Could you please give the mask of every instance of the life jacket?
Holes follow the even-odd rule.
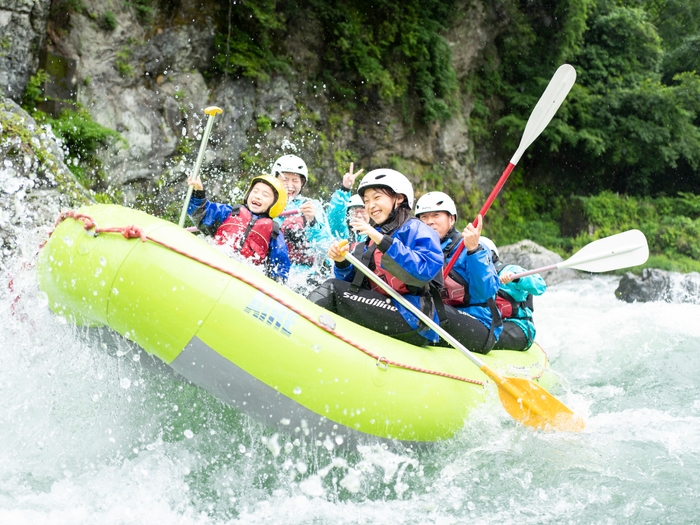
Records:
[[[308,241],[305,230],[306,224],[306,218],[302,215],[296,215],[285,218],[280,228],[284,235],[287,244],[290,260],[292,263],[310,266],[314,264],[316,259],[315,255]]]
[[[528,315],[524,315],[524,308],[528,308],[532,311],[534,311],[534,303],[532,294],[528,294],[525,300],[519,302],[515,301],[513,297],[503,290],[499,289],[496,299],[496,305],[502,318],[514,318],[526,320],[532,320],[532,317]]]
[[[353,250],[353,255],[397,292],[402,295],[408,294],[419,295],[425,299],[421,301],[421,309],[428,317],[432,317],[433,307],[436,310],[440,324],[445,326],[447,322],[443,303],[440,298],[440,291],[443,287],[442,272],[438,272],[437,276],[428,284],[422,287],[408,285],[380,266],[383,253],[377,249],[377,245],[368,238],[367,240],[356,244]],[[388,295],[385,291],[363,275],[361,271],[356,271],[351,288],[357,290],[368,285],[370,289],[384,295]],[[380,231],[384,234],[391,234],[398,226],[393,220],[382,227]],[[420,320],[416,332],[425,327]],[[413,217],[408,220],[419,220]]]
[[[279,228],[272,219],[265,217],[255,219],[247,207],[240,205],[235,205],[232,210],[231,214],[216,231],[214,238],[217,243],[221,245],[225,244],[229,245],[246,258],[250,259],[254,264],[259,265],[264,263],[269,253],[270,242],[278,236]]]
[[[444,304],[457,307],[470,306],[470,297],[468,289],[468,283],[453,269],[444,279],[444,286],[441,292],[442,300]],[[447,235],[452,241],[443,249],[443,253],[446,263],[450,257],[457,247],[462,235],[453,228]]]
[[[491,319],[489,334],[489,345],[495,337],[494,332],[496,328],[502,325],[502,321],[497,302],[498,297],[494,298],[489,298],[486,302],[478,303],[473,303],[469,291],[469,284],[456,270],[452,269],[448,275],[444,277],[444,286],[441,291],[441,297],[444,304],[459,308],[465,308],[473,306],[485,307],[489,308]],[[453,228],[447,235],[453,241],[442,250],[447,263],[459,244],[462,235]]]
[[[532,294],[527,294],[525,300],[518,302],[509,294],[502,289],[499,288],[496,299],[496,305],[502,318],[514,318],[532,321],[532,317],[524,314],[524,308],[529,308],[531,312],[534,312],[534,300]],[[498,273],[499,273],[505,265],[498,260],[495,265]]]

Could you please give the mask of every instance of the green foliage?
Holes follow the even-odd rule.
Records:
[[[586,216],[595,229],[594,238],[599,238],[630,229],[636,228],[644,232],[647,237],[651,252],[671,258],[679,256],[700,260],[700,217],[697,210],[700,205],[700,197],[690,194],[681,194],[675,198],[665,197],[657,199],[647,198],[636,199],[631,197],[620,197],[608,191],[597,196],[582,199]]]
[[[650,19],[656,28],[664,43],[664,47],[669,50],[675,49],[681,45],[688,35],[697,35],[700,31],[700,1],[696,0],[647,0],[643,2],[645,10],[650,14]]]
[[[646,264],[634,269],[639,271],[646,266],[681,272],[700,271],[700,196],[690,193],[681,193],[673,197],[632,197],[607,191],[590,197],[569,196],[551,200],[535,188],[529,188],[516,173],[513,181],[509,180],[509,189],[496,200],[485,218],[484,233],[500,245],[510,244],[523,239],[529,239],[567,257],[592,241],[632,229],[639,229],[646,235],[650,251],[650,259]],[[461,228],[475,216],[486,197],[477,192],[469,205],[464,206],[465,197],[456,198],[460,219],[459,224]],[[573,209],[580,210],[580,223],[577,232],[570,232],[567,236],[562,234],[563,217]]]
[[[187,137],[182,137],[178,142],[174,155],[174,159],[178,160],[186,156],[191,154],[195,151],[196,145],[195,141]]]
[[[52,3],[52,9],[66,9],[71,12],[82,13],[86,8],[85,4],[80,0],[61,0]]]
[[[22,103],[22,107],[31,114],[36,110],[36,105],[45,100],[45,97],[43,91],[43,86],[47,81],[49,77],[46,71],[42,69],[38,69],[36,73],[30,77],[25,88]]]
[[[318,74],[319,84],[325,84],[335,98],[350,106],[357,100],[367,103],[379,97],[387,103],[397,102],[406,107],[415,103],[423,121],[447,120],[457,103],[457,81],[451,62],[451,51],[441,32],[454,14],[454,0],[410,0],[400,3],[389,0],[343,0],[336,2],[321,0],[300,0],[282,3],[275,0],[248,0],[231,7],[230,2],[220,2],[219,30],[215,37],[214,72],[248,77],[266,81],[271,73],[286,69],[282,44],[305,18],[313,18],[321,23],[324,44],[319,71],[306,72],[312,78]]]
[[[124,0],[124,5],[128,6],[134,9],[137,16],[141,22],[148,23],[152,21],[155,11],[151,4],[152,4],[152,0]]]
[[[108,31],[112,31],[116,29],[118,25],[115,15],[110,11],[106,11],[103,15],[100,21],[100,27]]]
[[[554,118],[524,157],[532,184],[541,187],[553,207],[556,195],[572,193],[586,195],[608,190],[639,196],[674,194],[680,191],[695,191],[700,181],[700,77],[694,72],[698,63],[698,36],[700,0],[640,0],[629,2],[610,0],[566,0],[554,3],[547,0],[532,0],[526,3],[505,2],[502,6],[511,21],[507,29],[497,40],[498,57],[486,55],[481,66],[463,83],[463,89],[475,104],[468,118],[473,138],[508,155],[516,149],[528,118],[553,72],[564,61],[570,61],[578,71],[577,83]]]
[[[23,108],[28,111],[37,122],[42,125],[49,125],[57,136],[62,139],[67,151],[65,163],[84,188],[93,189],[99,186],[103,180],[102,164],[97,155],[98,150],[103,147],[116,142],[126,143],[119,133],[103,126],[94,121],[88,111],[76,104],[75,109],[63,109],[58,118],[54,118],[36,109],[38,103],[47,100],[43,92],[43,85],[50,79],[46,71],[39,69],[30,79],[26,86],[23,98]],[[70,101],[58,101],[65,103],[73,103]],[[101,198],[109,198],[106,193]]]
[[[69,152],[65,162],[84,187],[91,189],[103,181],[102,163],[97,156],[97,152],[103,147],[118,142],[126,143],[119,133],[103,126],[93,120],[89,112],[82,107],[75,110],[66,109],[62,111],[58,119],[54,119],[47,116],[37,115],[42,123],[50,124],[54,133],[63,140]]]
[[[423,121],[445,120],[450,117],[456,102],[457,85],[456,76],[451,64],[451,53],[444,37],[440,34],[454,13],[454,0],[407,1],[399,3],[389,0],[349,0],[330,3],[320,0],[308,0],[308,4],[323,25],[326,47],[323,56],[323,80],[339,98],[354,96],[365,102],[370,100],[375,89],[383,100],[390,103],[397,101],[404,103],[414,99],[420,108]]]
[[[581,67],[579,81],[592,91],[597,93],[614,88],[631,88],[647,79],[656,77],[663,53],[661,41],[656,30],[649,20],[647,15],[642,9],[623,7],[614,7],[610,11],[601,13],[591,21],[589,30],[584,34],[584,44],[577,56]]]
[[[499,245],[511,244],[523,239],[529,239],[563,255],[571,250],[574,239],[563,236],[561,232],[561,199],[548,199],[547,194],[537,189],[524,184],[521,171],[517,170],[510,177],[508,183],[508,191],[504,191],[494,202],[484,220],[484,234],[490,237]],[[486,195],[480,195],[476,203],[472,208],[468,216],[473,220],[486,199]]]
[[[68,151],[65,161],[67,166],[85,188],[92,189],[99,187],[103,180],[102,164],[97,155],[99,149],[116,141],[126,142],[120,134],[95,122],[89,112],[77,104],[74,109],[64,109],[56,119],[36,109],[37,104],[46,100],[43,90],[43,86],[49,79],[49,75],[44,70],[40,69],[28,80],[21,106],[30,113],[39,124],[50,125],[54,133],[62,139]],[[71,100],[62,102],[72,104]]]
[[[669,52],[664,56],[662,68],[663,74],[663,81],[667,84],[671,84],[675,75],[690,71],[700,71],[700,34],[693,36],[689,37],[676,48]]]
[[[257,128],[260,133],[265,133],[272,129],[272,120],[268,117],[263,115],[259,115],[256,119],[256,124]]]
[[[276,48],[273,36],[275,31],[282,31],[285,26],[285,16],[277,10],[277,0],[254,0],[238,2],[234,7],[228,0],[220,2],[219,23],[219,31],[215,36],[214,71],[222,74],[247,77],[267,81],[271,72],[282,70],[286,64],[286,60],[275,53]]]
[[[114,63],[114,67],[120,74],[124,78],[133,77],[134,74],[132,66],[128,62],[131,52],[127,47],[123,47],[121,50],[116,53],[116,57]]]
[[[120,133],[103,126],[93,120],[89,112],[82,107],[75,110],[66,109],[62,111],[58,119],[47,118],[47,122],[51,124],[54,132],[63,139],[70,151],[71,155],[86,158],[103,146],[122,140]]]

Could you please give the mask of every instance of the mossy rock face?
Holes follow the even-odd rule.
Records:
[[[18,237],[21,233],[52,225],[61,210],[95,202],[90,193],[81,186],[64,163],[64,153],[60,143],[50,130],[40,127],[30,115],[10,99],[0,98],[0,186],[0,262],[5,265],[18,249]]]

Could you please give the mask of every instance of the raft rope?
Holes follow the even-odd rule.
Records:
[[[203,260],[174,246],[149,236],[139,227],[133,224],[123,227],[100,228],[90,216],[72,211],[67,211],[60,214],[54,226],[54,230],[60,223],[68,218],[83,222],[85,230],[95,235],[102,233],[119,233],[127,239],[140,238],[141,242],[150,241],[172,251],[219,271],[245,283],[270,297],[299,315],[316,326],[329,333],[360,351],[376,360],[377,366],[385,370],[390,366],[427,374],[439,376],[477,385],[484,386],[485,382],[439,371],[419,367],[391,360],[374,353],[360,344],[336,332],[331,328],[318,321],[308,314],[294,305],[278,297],[272,292],[231,270]]]

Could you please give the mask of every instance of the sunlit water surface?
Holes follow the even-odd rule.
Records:
[[[484,411],[466,424],[457,438],[420,451],[368,444],[351,450],[333,448],[327,443],[300,443],[266,428],[176,377],[128,342],[106,330],[77,329],[48,310],[46,298],[35,288],[34,255],[27,255],[0,278],[0,524],[278,524],[637,523],[700,523],[700,306],[659,303],[627,304],[614,299],[617,278],[599,277],[553,286],[536,304],[538,339],[568,387],[560,398],[586,419],[586,430],[579,434],[545,433],[518,426],[501,410]]]

